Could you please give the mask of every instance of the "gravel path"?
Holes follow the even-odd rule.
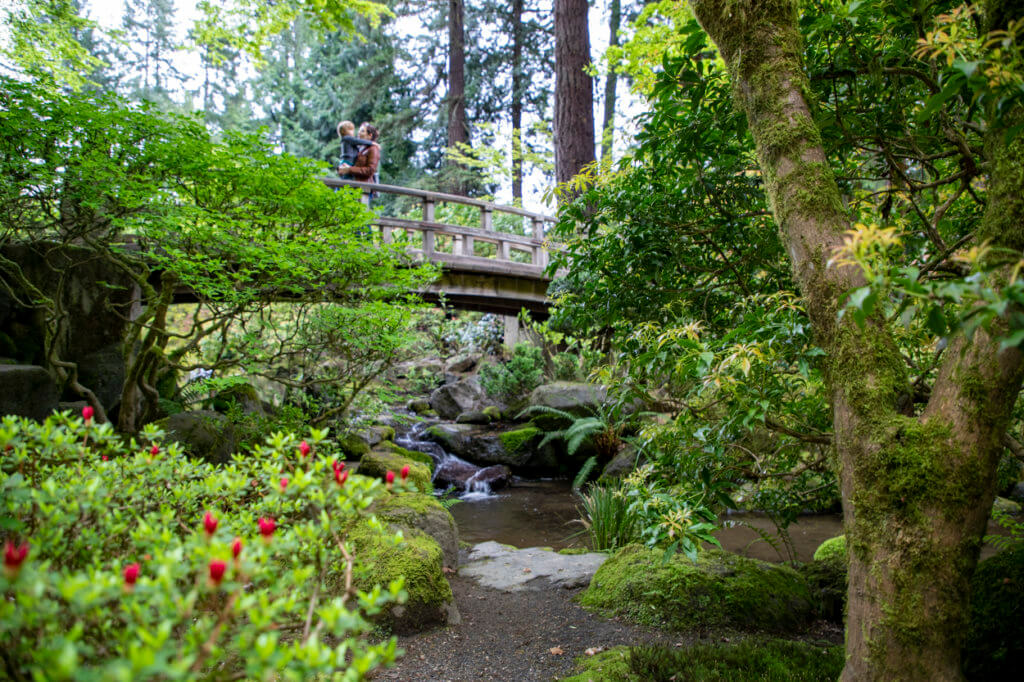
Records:
[[[546,681],[573,674],[575,658],[584,655],[587,649],[656,642],[674,644],[688,640],[684,637],[594,616],[571,600],[581,589],[568,589],[549,584],[547,589],[508,592],[482,586],[469,577],[455,575],[450,580],[462,620],[461,624],[425,633],[399,638],[399,644],[406,652],[394,668],[376,673],[374,680],[438,681],[500,680],[510,682]]]

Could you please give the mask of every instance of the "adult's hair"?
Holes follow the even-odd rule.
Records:
[[[363,122],[359,128],[365,128],[368,138],[372,141],[377,141],[379,134],[379,132],[377,128],[368,122]]]

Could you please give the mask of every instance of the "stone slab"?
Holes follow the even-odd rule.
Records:
[[[563,555],[548,549],[536,547],[521,549],[490,541],[475,545],[470,551],[467,563],[463,564],[459,570],[460,575],[471,577],[481,585],[508,592],[527,590],[541,590],[550,588],[552,584],[568,589],[587,586],[595,573],[609,556],[602,553]]]

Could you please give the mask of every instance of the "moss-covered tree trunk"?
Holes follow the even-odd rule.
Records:
[[[827,266],[850,224],[812,116],[795,0],[690,0],[696,16],[717,45],[730,70],[735,96],[748,117],[772,210],[782,233],[818,342],[827,354],[826,379],[831,395],[846,529],[850,550],[846,680],[961,680],[960,648],[964,631],[968,580],[974,568],[994,491],[994,473],[1010,411],[1021,384],[1021,354],[1015,349],[1000,352],[998,343],[980,331],[969,344],[962,338],[951,344],[925,410],[915,417],[909,408],[911,391],[904,361],[881,321],[875,318],[859,329],[848,316],[836,319],[841,294],[864,283],[857,268]],[[1024,157],[1024,140],[1018,138],[1011,149],[995,145],[986,221],[981,230],[997,242],[1014,243],[1005,225],[1021,230],[1023,211],[1004,221],[1006,211],[1021,211],[1010,199],[1021,194],[1020,162]]]

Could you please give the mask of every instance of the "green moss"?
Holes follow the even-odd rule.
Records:
[[[346,460],[358,459],[370,451],[371,449],[367,442],[355,434],[349,433],[339,438],[337,443]]]
[[[488,417],[492,421],[500,421],[501,417],[501,412],[499,408],[493,405],[483,408],[482,413]]]
[[[558,554],[567,555],[577,555],[591,553],[599,550],[594,550],[584,547],[566,547],[568,548],[563,548],[557,551]]]
[[[388,471],[394,472],[397,476],[403,467],[407,465],[411,468],[407,482],[415,486],[416,490],[424,493],[429,492],[433,489],[430,470],[426,465],[386,449],[379,448],[365,453],[360,460],[358,473],[364,475],[384,480]]]
[[[429,494],[421,493],[404,492],[382,498],[374,505],[373,510],[377,516],[388,521],[405,525],[412,525],[415,517],[434,512],[448,513],[436,498]]]
[[[695,564],[680,554],[662,563],[662,551],[631,545],[624,548],[602,565],[581,598],[583,606],[609,616],[621,616],[639,623],[677,630],[696,628],[732,627],[743,629],[782,631],[803,629],[811,619],[814,611],[811,594],[803,578],[792,569],[716,550],[703,551]]]
[[[378,445],[378,449],[386,449],[400,456],[407,458],[424,465],[427,466],[432,475],[435,467],[435,463],[432,457],[425,453],[413,450],[409,450],[397,445],[390,441],[385,441]]]
[[[386,586],[401,576],[405,578],[405,589],[409,596],[401,611],[401,622],[394,623],[396,631],[413,631],[444,622],[447,605],[453,601],[453,593],[442,571],[443,557],[441,547],[431,537],[416,529],[403,528],[403,541],[395,545],[381,532],[364,523],[356,527],[349,535],[357,562],[357,569],[354,573],[354,583],[358,589],[369,590],[376,585]],[[386,620],[394,621],[394,610]]]
[[[387,425],[376,425],[373,427],[379,434],[383,441],[394,441],[396,434],[394,427]]]
[[[535,441],[539,439],[542,434],[541,430],[535,427],[528,426],[524,428],[505,432],[500,435],[500,440],[506,451],[511,454],[516,454],[533,445]]]
[[[980,563],[971,581],[970,604],[970,623],[963,652],[964,670],[970,680],[996,680],[1017,678],[1024,663],[1024,553],[1024,544],[1018,544]]]
[[[846,557],[846,541],[845,534],[823,541],[816,550],[813,555],[814,560],[822,561],[831,559],[835,557],[840,557],[845,563]]]
[[[724,682],[755,680],[762,682],[813,682],[838,678],[845,662],[843,647],[777,639],[753,638],[729,644],[700,644],[683,648],[648,646],[631,648],[617,647],[593,657],[578,659],[583,672],[562,681],[585,682],[591,681],[642,682],[665,680]]]

